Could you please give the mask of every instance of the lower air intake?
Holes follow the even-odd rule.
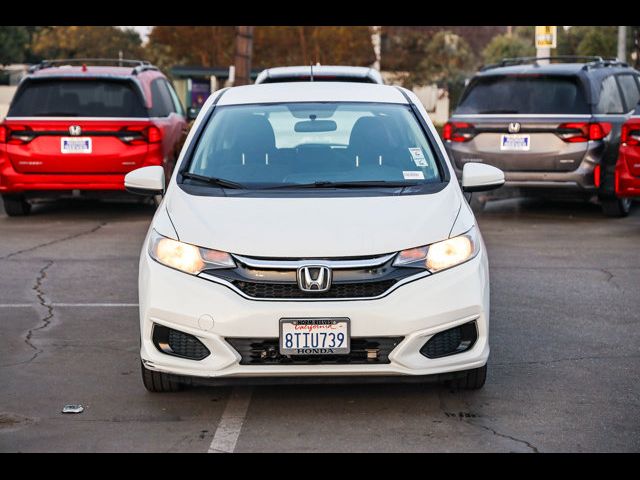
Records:
[[[153,342],[157,349],[166,354],[194,360],[201,360],[210,355],[210,351],[206,347],[199,339],[192,335],[160,325],[155,324],[153,330]]]
[[[461,353],[472,348],[476,341],[478,336],[476,322],[474,321],[440,332],[431,337],[420,350],[420,353],[426,357],[433,359]]]

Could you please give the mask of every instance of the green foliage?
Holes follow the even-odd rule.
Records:
[[[489,64],[496,63],[505,58],[528,56],[535,56],[535,48],[531,39],[526,39],[519,35],[504,35],[499,35],[494,37],[485,48],[482,53],[485,64]]]
[[[406,49],[406,53],[402,63],[408,67],[406,75],[401,79],[404,86],[410,88],[416,85],[423,85],[435,83],[445,88],[460,81],[464,82],[464,77],[474,71],[476,61],[468,43],[461,37],[448,31],[441,31],[430,37],[411,33],[396,40],[396,49]]]
[[[26,26],[0,26],[0,64],[4,64],[19,63],[25,61],[25,52],[27,48],[29,40],[29,34]]]
[[[569,30],[577,29],[571,33],[582,39],[578,43],[576,50],[576,55],[598,55],[604,57],[616,57],[617,51],[617,27],[613,26],[597,26],[595,27],[573,27]]]
[[[118,58],[119,52],[122,51],[124,58],[140,58],[143,53],[139,34],[134,29],[122,30],[113,26],[58,26],[40,30],[33,35],[32,50],[35,55],[45,58],[81,58],[85,57],[100,58]]]

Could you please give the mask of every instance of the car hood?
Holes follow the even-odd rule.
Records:
[[[419,195],[352,197],[277,197],[261,198],[249,197],[198,196],[188,194],[176,185],[167,196],[165,205],[180,240],[191,244],[247,256],[266,257],[311,258],[365,256],[389,253],[427,244],[448,238],[461,204],[461,196],[456,184],[448,184],[441,192]]]

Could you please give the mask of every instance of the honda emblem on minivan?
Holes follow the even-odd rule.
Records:
[[[81,127],[77,125],[73,125],[69,127],[69,134],[73,136],[77,136],[81,135],[82,131]]]
[[[514,133],[514,134],[519,132],[521,128],[521,124],[517,122],[511,122],[513,123],[509,123],[508,129],[509,133]]]
[[[332,281],[332,274],[331,269],[325,266],[306,266],[298,269],[297,276],[299,289],[306,292],[324,292],[330,289]]]

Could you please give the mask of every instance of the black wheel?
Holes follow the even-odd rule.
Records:
[[[606,216],[613,217],[625,217],[629,214],[631,206],[632,200],[628,198],[615,198],[613,199],[602,199],[601,204],[603,212]]]
[[[4,208],[7,215],[12,217],[19,216],[25,216],[29,214],[31,210],[31,204],[25,200],[23,196],[3,195],[2,200],[3,198]]]
[[[477,390],[482,388],[485,384],[487,372],[487,364],[481,367],[463,372],[459,378],[457,378],[451,382],[451,386],[456,389],[465,390]]]
[[[143,382],[145,387],[149,392],[158,393],[176,392],[182,389],[183,385],[175,380],[169,375],[165,373],[153,371],[146,368],[141,361],[141,370]]]
[[[474,214],[478,214],[482,212],[486,205],[487,200],[485,196],[482,196],[478,194],[472,194],[471,198],[469,202],[471,208]]]

